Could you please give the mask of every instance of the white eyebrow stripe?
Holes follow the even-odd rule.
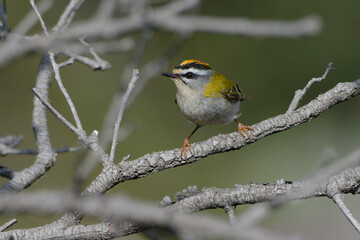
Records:
[[[210,74],[208,73],[212,70],[208,69],[209,70],[203,70],[194,68],[190,68],[186,70],[181,73],[181,74],[185,74],[189,72],[191,72],[197,75],[205,75]]]

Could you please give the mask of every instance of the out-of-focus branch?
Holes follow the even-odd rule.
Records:
[[[353,82],[340,83],[330,90],[325,93],[320,95],[315,99],[306,105],[289,114],[283,114],[263,121],[252,126],[253,130],[251,133],[251,140],[246,140],[237,132],[226,134],[221,134],[202,142],[193,144],[193,155],[188,159],[190,163],[201,159],[209,155],[239,149],[264,137],[277,132],[283,131],[311,120],[318,116],[331,107],[337,104],[347,100],[360,94],[360,80]],[[86,196],[104,193],[118,183],[142,177],[167,169],[187,164],[187,162],[180,157],[180,149],[173,149],[173,150],[151,153],[132,161],[122,161],[117,165],[110,166],[106,167],[82,194]],[[81,219],[82,215],[70,213],[63,216],[64,220],[75,222]],[[298,196],[286,196],[286,200],[297,198],[301,198],[309,192],[297,192]],[[237,205],[227,201],[226,205],[220,206],[223,208],[230,205]],[[306,190],[311,192],[311,188]]]
[[[124,38],[119,40],[109,41],[104,41],[92,43],[92,46],[95,51],[99,54],[109,54],[125,52],[130,50],[134,48],[135,46],[135,42],[132,38],[126,37]],[[69,43],[60,47],[59,49],[55,48],[57,52],[63,53],[61,52],[63,52],[67,55],[71,55],[70,52],[76,55],[87,54],[89,53],[89,48],[80,43],[75,42],[73,43]]]
[[[18,35],[24,35],[38,22],[38,18],[35,12],[34,11],[30,11],[18,24],[13,30],[12,32]],[[43,14],[50,9],[53,5],[54,0],[41,0],[37,5],[38,11],[40,14],[41,15]]]
[[[167,227],[174,230],[185,228],[193,233],[205,232],[211,236],[216,232],[219,236],[235,238],[240,237],[255,239],[259,238],[251,238],[253,227],[244,231],[242,227],[235,223],[231,227],[223,222],[209,217],[203,218],[195,216],[190,217],[178,213],[195,213],[206,209],[225,208],[232,206],[274,201],[285,195],[288,200],[294,200],[326,196],[332,198],[337,194],[353,192],[358,188],[360,181],[360,166],[353,168],[347,169],[322,181],[314,183],[311,179],[299,182],[291,182],[279,181],[275,184],[259,184],[237,185],[233,188],[205,188],[200,192],[182,199],[166,207],[162,210],[149,205],[119,196],[92,198],[81,198],[56,192],[30,193],[20,195],[3,195],[0,201],[0,212],[34,212],[48,214],[63,212],[69,209],[75,210],[85,214],[108,219],[114,223],[121,223],[118,229],[116,224],[109,227],[106,231],[118,236],[141,231],[154,226]],[[41,228],[16,230],[0,234],[0,238],[5,238],[10,235],[25,234],[40,234]],[[133,221],[128,227],[124,227],[124,219]],[[338,204],[338,199],[334,199]]]
[[[36,192],[32,193],[22,193],[18,195],[9,194],[3,195],[0,201],[0,212],[25,213],[31,213],[34,211],[39,214],[55,214],[66,211],[68,209],[72,209],[87,215],[93,216],[101,219],[105,218],[112,223],[103,224],[102,232],[97,228],[97,233],[89,226],[88,231],[93,233],[93,238],[109,239],[118,236],[123,236],[133,232],[136,228],[141,231],[155,226],[170,229],[181,234],[185,228],[186,233],[198,239],[213,237],[224,237],[228,239],[264,239],[264,235],[268,239],[295,239],[290,236],[286,236],[273,233],[270,231],[261,231],[253,229],[244,229],[235,224],[231,225],[221,219],[209,216],[189,216],[183,213],[174,211],[167,209],[162,209],[150,204],[121,196],[117,196],[94,198],[81,198],[66,194],[62,192]],[[39,239],[60,237],[68,239],[84,238],[85,234],[89,234],[82,229],[71,226],[67,228],[49,232],[45,231],[49,226],[44,226],[43,228],[25,229],[16,230],[0,233],[0,239],[4,239],[12,236],[15,238],[26,235],[29,239],[35,236]],[[130,219],[133,223],[126,221]],[[100,225],[92,225],[96,227]]]
[[[257,37],[293,37],[308,36],[318,34],[322,27],[322,23],[319,17],[313,16],[304,17],[298,20],[290,21],[260,20],[253,20],[242,18],[228,18],[197,16],[185,16],[180,14],[184,12],[192,10],[198,6],[200,1],[196,0],[177,0],[156,8],[146,11],[146,15],[142,12],[133,12],[124,17],[116,18],[112,18],[96,17],[74,24],[66,30],[59,26],[55,26],[52,33],[48,36],[39,36],[31,38],[13,38],[12,41],[6,41],[0,47],[0,67],[8,63],[13,59],[29,52],[42,50],[54,47],[60,43],[74,40],[79,38],[85,36],[89,39],[109,39],[142,29],[145,25],[153,28],[180,34],[198,32],[203,32],[234,35],[243,35]],[[79,6],[83,1],[79,0],[74,0],[69,4],[70,10],[66,9],[64,14],[59,21],[59,24],[68,25]],[[108,16],[107,12],[104,16]]]
[[[95,51],[93,47],[88,43],[83,39],[85,38],[81,38],[79,39],[82,44],[87,47],[90,53],[93,57],[94,58],[93,61],[97,64],[92,64],[92,68],[95,70],[102,69],[100,70],[104,70],[103,71],[108,69],[112,67],[111,66],[109,62],[102,59],[99,56]],[[85,62],[78,58],[77,60],[84,63],[84,64],[89,65],[89,64]],[[82,58],[84,58],[83,56]],[[92,60],[91,58],[90,60]]]
[[[7,1],[3,1],[4,5],[3,3],[2,5],[0,1],[0,15],[1,19],[0,32],[0,39],[5,39],[9,33],[10,31],[10,30],[7,23],[7,19],[6,4],[5,6],[6,2]]]
[[[0,193],[12,191],[20,191],[27,187],[43,175],[47,171],[50,169],[55,162],[56,158],[56,154],[51,146],[46,117],[46,107],[35,96],[34,100],[33,119],[33,127],[36,141],[39,152],[33,165],[21,171],[16,173],[12,179],[0,188]],[[53,75],[53,71],[50,60],[45,54],[42,59],[40,65],[36,83],[36,88],[43,97],[48,100],[49,87]],[[80,6],[83,1],[75,0],[71,0],[68,5],[65,11],[61,16],[55,27],[54,32],[64,28],[73,20],[74,13]],[[18,41],[10,41],[10,43],[18,47],[21,46]],[[4,44],[7,45],[8,42]]]
[[[143,55],[149,42],[152,38],[146,29],[144,30],[141,41],[134,54],[132,59],[124,69],[121,79],[119,79],[119,83],[118,90],[114,96],[103,122],[103,125],[100,132],[99,143],[104,149],[108,149],[110,144],[113,131],[113,124],[116,118],[116,111],[121,103],[121,99],[126,89],[125,84],[131,73],[134,68],[138,68]],[[129,107],[149,81],[151,79],[160,73],[168,64],[171,58],[181,47],[190,36],[191,35],[181,35],[175,37],[164,52],[157,58],[149,62],[143,66],[140,72],[140,77],[136,87],[133,91],[128,101],[128,105]],[[80,163],[75,178],[76,185],[80,184],[86,179],[96,166],[99,161],[90,153],[89,157]],[[122,136],[125,136],[134,131],[135,126],[128,126],[127,128],[122,127],[119,132],[123,131]]]
[[[185,32],[204,32],[231,35],[242,35],[256,37],[288,37],[292,38],[304,36],[310,36],[318,34],[320,31],[322,26],[320,18],[316,16],[308,16],[297,20],[291,21],[265,20],[252,20],[244,18],[223,18],[207,17],[173,16],[165,20],[161,15],[153,17],[154,24],[160,28],[168,31]]]
[[[71,98],[63,84],[60,76],[60,72],[58,64],[56,62],[55,58],[55,54],[52,52],[50,52],[49,55],[55,75],[55,78],[58,84],[60,89],[69,105],[71,111],[75,121],[77,130],[79,131],[83,131],[82,125],[75,106]]]
[[[0,166],[0,176],[3,177],[10,179],[12,179],[14,177],[15,173],[14,171],[10,169],[5,166]]]

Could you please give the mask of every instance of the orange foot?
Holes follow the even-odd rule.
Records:
[[[250,126],[246,126],[240,123],[241,122],[236,122],[238,123],[238,129],[240,133],[244,136],[246,135],[249,140],[251,140],[250,136],[247,130],[253,131],[253,130]]]
[[[184,156],[184,159],[187,161],[185,162],[189,162],[187,160],[187,150],[192,154],[191,144],[190,146],[188,139],[185,139],[183,145],[181,149],[181,153],[180,157]]]

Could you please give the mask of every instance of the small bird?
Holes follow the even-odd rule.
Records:
[[[201,126],[213,124],[220,124],[232,121],[235,121],[241,134],[246,136],[251,139],[247,130],[253,130],[250,126],[246,126],[240,123],[237,119],[239,115],[240,106],[240,102],[246,99],[247,97],[236,83],[232,82],[223,75],[213,70],[208,63],[193,59],[182,62],[172,70],[172,73],[162,73],[162,75],[170,78],[174,81],[177,88],[176,99],[175,101],[179,107],[182,114],[191,121],[196,124],[195,128],[185,140],[181,149],[181,153],[180,157],[184,156],[184,158],[187,162],[187,151],[192,152],[191,146],[188,141],[191,137]]]

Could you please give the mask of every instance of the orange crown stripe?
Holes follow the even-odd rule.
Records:
[[[192,59],[188,60],[184,60],[180,65],[180,66],[184,66],[192,63],[195,64],[203,65],[205,67],[210,68],[210,65],[209,64],[198,60]]]
[[[199,61],[199,60],[192,59],[190,60],[186,60],[179,64],[179,65],[174,68],[177,69],[188,69],[194,67],[192,68],[202,69],[204,70],[211,69],[210,65],[204,62]]]

